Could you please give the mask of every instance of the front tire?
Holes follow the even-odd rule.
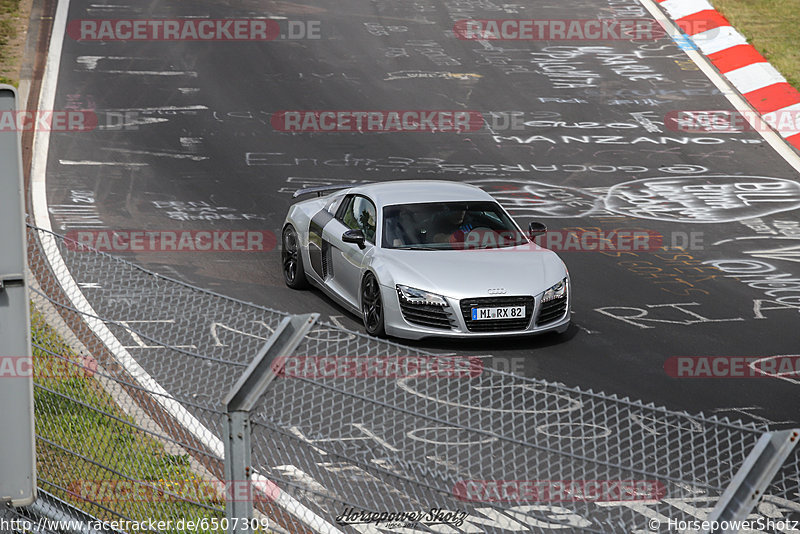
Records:
[[[296,231],[291,225],[287,225],[284,229],[282,236],[282,246],[281,251],[282,269],[284,280],[287,286],[293,289],[303,289],[308,287],[308,282],[305,275],[299,241]]]
[[[373,336],[380,337],[385,337],[384,307],[383,306],[380,286],[375,276],[371,273],[367,273],[362,282],[361,287],[361,297],[362,319],[367,333]]]

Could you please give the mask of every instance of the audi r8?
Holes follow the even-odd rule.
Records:
[[[533,239],[547,229],[541,223],[531,222],[526,234],[494,198],[478,187],[457,182],[412,180],[365,184],[344,188],[316,188],[298,191],[294,196],[331,189],[333,193],[292,204],[282,229],[281,254],[284,283],[297,290],[313,285],[362,318],[367,333],[377,336],[387,335],[405,338],[496,336],[536,334],[550,331],[565,332],[570,322],[571,286],[567,267],[555,253],[536,244]]]

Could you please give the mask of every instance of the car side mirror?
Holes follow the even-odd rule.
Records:
[[[537,236],[544,235],[547,231],[547,227],[543,223],[531,221],[528,228],[530,239],[534,241]]]
[[[350,243],[355,244],[361,249],[365,248],[365,237],[361,229],[352,229],[344,232],[342,236],[342,241],[346,243]]]

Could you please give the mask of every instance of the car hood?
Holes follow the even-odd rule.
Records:
[[[470,297],[509,295],[536,295],[551,287],[567,276],[567,270],[562,260],[552,251],[530,244],[520,246],[496,249],[439,251],[383,249],[373,257],[373,267],[382,283],[388,286],[402,284],[458,299]]]

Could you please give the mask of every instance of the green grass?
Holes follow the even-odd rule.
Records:
[[[749,42],[796,88],[800,89],[800,0],[711,0],[712,4],[730,21],[733,26],[746,36]]]
[[[11,65],[7,64],[15,59],[9,56],[8,43],[16,37],[19,14],[19,0],[0,0],[0,66],[5,70]],[[17,86],[17,81],[8,77],[0,75],[0,82]]]
[[[0,14],[9,13],[14,13],[18,11],[19,7],[19,0],[0,0]]]
[[[34,344],[45,349],[34,347],[34,375],[36,379],[35,397],[37,468],[41,487],[100,519],[112,520],[117,518],[100,508],[57,488],[69,488],[77,492],[84,491],[105,506],[135,520],[168,520],[212,518],[222,515],[153,490],[138,497],[127,496],[121,491],[114,491],[113,483],[96,489],[95,481],[125,480],[100,466],[106,466],[135,480],[147,481],[158,489],[189,496],[211,506],[224,508],[224,502],[215,495],[210,486],[199,480],[191,470],[188,456],[168,454],[161,443],[148,434],[129,426],[133,421],[119,409],[115,402],[93,377],[80,367],[69,362],[86,362],[81,356],[74,353],[45,322],[41,314],[34,311],[31,318]],[[70,361],[66,362],[50,353],[58,354]]]

